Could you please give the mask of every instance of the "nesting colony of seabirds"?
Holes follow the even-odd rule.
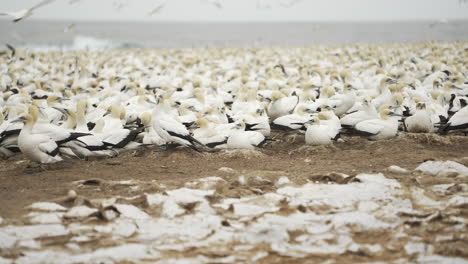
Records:
[[[403,132],[440,133],[468,132],[468,82],[467,77],[468,45],[462,42],[446,43],[427,43],[413,44],[376,45],[356,44],[333,47],[319,46],[296,48],[238,48],[168,49],[155,50],[145,49],[30,52],[26,50],[5,49],[0,58],[0,153],[3,158],[8,158],[20,152],[27,158],[40,164],[57,162],[65,158],[89,159],[99,157],[112,157],[125,151],[140,148],[169,148],[175,146],[185,146],[201,152],[225,149],[255,149],[269,143],[271,130],[284,130],[288,133],[305,135],[305,144],[318,145],[334,144],[342,135],[366,137],[372,140],[388,140]]]

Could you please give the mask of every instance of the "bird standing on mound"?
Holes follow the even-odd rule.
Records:
[[[372,119],[363,121],[359,123],[355,126],[355,134],[363,136],[367,136],[371,140],[383,140],[392,138],[397,135],[399,123],[398,122],[398,115],[393,112],[389,109],[382,109],[380,113],[380,118]]]
[[[439,131],[440,133],[445,134],[451,132],[459,131],[465,133],[465,136],[468,132],[468,106],[465,106],[457,112],[450,118],[445,126],[440,128]]]
[[[405,119],[405,125],[408,132],[415,133],[429,133],[433,131],[433,123],[431,119],[430,114],[426,111],[426,107],[425,103],[418,103],[416,106],[416,112],[411,116]]]
[[[336,129],[327,125],[320,124],[320,117],[313,117],[311,120],[305,123],[306,131],[305,136],[305,140],[306,144],[313,145],[327,145],[332,144],[338,135]]]
[[[32,131],[35,124],[37,120],[37,116],[33,114],[28,114],[24,116],[17,119],[16,121],[20,122],[21,121],[25,123],[19,135],[18,140],[18,145],[22,153],[29,159],[40,164],[55,163],[63,160],[58,154],[59,152],[59,147],[56,142],[52,140],[49,136],[42,134],[34,134]]]

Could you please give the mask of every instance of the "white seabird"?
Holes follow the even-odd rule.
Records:
[[[336,129],[334,128],[320,123],[320,117],[313,117],[311,120],[305,123],[306,131],[305,136],[305,140],[306,144],[315,145],[328,145],[332,143],[336,139],[337,135]]]
[[[42,134],[34,134],[32,131],[35,124],[38,118],[30,114],[23,116],[14,121],[22,121],[25,123],[19,135],[18,140],[18,145],[22,153],[29,159],[33,161],[41,164],[50,163],[54,163],[58,162],[62,160],[59,155],[59,147],[56,142],[52,140],[49,136]]]
[[[4,12],[0,12],[0,15],[5,15],[13,17],[13,22],[18,22],[32,15],[34,10],[48,4],[56,0],[43,0],[34,6],[26,9],[18,10],[20,11]]]
[[[245,149],[254,150],[256,146],[257,147],[262,145],[265,141],[265,137],[260,133],[255,131],[251,131],[237,130],[239,131],[234,131],[229,137],[227,140],[227,148],[230,149]]]
[[[286,130],[298,130],[304,128],[304,123],[305,123],[310,120],[311,120],[311,114],[315,112],[308,108],[304,105],[300,105],[295,109],[295,113],[290,114],[279,117],[274,120],[273,119],[272,127],[277,129]]]
[[[272,93],[272,100],[269,105],[267,109],[267,112],[270,119],[273,120],[281,116],[283,116],[291,113],[295,108],[299,102],[299,97],[293,92],[290,96],[286,96],[282,93],[278,91],[276,91]]]
[[[164,7],[166,5],[166,1],[163,1],[157,5],[149,12],[148,11],[148,16],[151,16],[157,13],[161,12],[161,11]]]
[[[175,143],[183,146],[187,146],[197,151],[201,151],[207,147],[193,137],[185,126],[174,117],[169,115],[164,108],[164,102],[154,109],[152,113],[152,120],[153,127],[157,134],[167,143]]]
[[[446,125],[440,128],[439,132],[444,133],[459,131],[463,132],[466,134],[468,131],[468,106],[465,106],[453,115],[448,121]]]
[[[416,107],[416,109],[417,109],[413,115],[409,117],[404,120],[405,126],[407,131],[413,133],[428,133],[432,132],[434,127],[431,118],[430,114],[427,112],[425,103],[418,103]]]
[[[370,100],[364,99],[361,109],[355,112],[350,113],[344,116],[340,119],[341,124],[343,128],[350,128],[354,127],[357,123],[370,119],[374,119],[378,117],[378,113],[375,107],[371,102]]]
[[[393,112],[389,109],[382,109],[380,113],[380,118],[367,120],[360,122],[356,124],[355,129],[358,135],[366,136],[372,140],[383,140],[395,137],[398,131],[398,118],[394,118],[393,116],[400,116]]]

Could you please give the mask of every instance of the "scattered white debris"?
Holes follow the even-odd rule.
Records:
[[[424,254],[426,249],[426,245],[425,243],[417,242],[408,242],[405,246],[404,248],[406,252],[408,255],[419,254]]]
[[[133,205],[123,204],[114,204],[114,206],[119,213],[120,213],[120,217],[124,217],[132,219],[147,219],[151,217],[149,215]]]
[[[17,237],[13,234],[12,235],[8,234],[4,231],[3,231],[4,229],[3,228],[1,232],[0,230],[0,249],[5,249],[12,248],[16,242],[17,241]]]
[[[459,207],[466,208],[468,205],[468,197],[459,196],[455,196],[451,198],[447,203],[449,207]]]
[[[219,177],[208,177],[186,183],[185,185],[187,188],[198,189],[207,190],[211,190],[219,188],[225,185],[227,182],[223,179]]]
[[[35,203],[34,203],[27,208],[29,208],[33,210],[48,211],[65,211],[68,209],[56,203],[48,202],[37,202]]]
[[[283,186],[290,183],[290,182],[289,178],[285,176],[282,176],[277,180],[276,185],[278,187]]]
[[[373,242],[359,243],[353,240],[354,233],[376,234],[385,230],[398,230],[392,238],[399,239],[407,237],[405,219],[424,222],[441,215],[438,209],[465,207],[468,202],[466,196],[456,195],[444,203],[429,198],[421,188],[403,189],[396,180],[387,178],[382,174],[359,174],[350,181],[342,183],[314,184],[310,183],[300,186],[289,186],[290,180],[285,176],[280,177],[274,184],[280,187],[275,191],[238,198],[215,198],[220,189],[214,188],[218,183],[226,184],[225,180],[217,177],[210,177],[191,182],[187,187],[154,194],[145,194],[145,211],[138,205],[116,203],[116,198],[102,200],[100,215],[103,219],[94,218],[86,219],[99,211],[83,205],[70,208],[68,212],[36,210],[28,214],[28,218],[37,222],[56,222],[58,224],[0,227],[0,248],[21,248],[23,255],[16,259],[14,263],[48,263],[59,259],[66,263],[108,263],[143,260],[158,263],[182,263],[186,261],[193,263],[239,263],[262,259],[272,252],[279,256],[302,257],[314,254],[334,256],[348,252],[362,253],[372,256],[389,249]],[[412,236],[404,248],[407,254],[416,257],[433,254],[434,248],[419,237]],[[202,250],[206,255],[190,258],[168,259],[166,252],[185,252],[188,248]],[[80,244],[109,239],[116,242],[113,246],[90,251]],[[460,232],[466,228],[466,220],[462,217],[450,216],[450,221],[454,223],[446,232]],[[242,177],[246,185],[274,185],[270,180],[257,176]],[[42,239],[58,236],[67,237],[62,248],[41,243]],[[434,186],[434,189],[443,192],[453,188],[455,184]],[[443,234],[435,238],[443,242],[454,238],[453,234]],[[66,226],[59,224],[66,217]],[[411,199],[406,198],[408,190],[411,194]]]
[[[390,172],[396,173],[405,174],[409,172],[407,169],[394,165],[390,166],[386,169]]]
[[[247,182],[246,177],[244,175],[240,175],[238,178],[238,183],[241,185],[245,185]]]
[[[418,166],[415,170],[420,171],[427,174],[433,175],[437,175],[442,172],[447,171],[453,171],[457,172],[461,175],[468,175],[468,168],[465,166],[459,163],[452,161],[426,161]]]
[[[60,212],[56,213],[40,213],[34,212],[27,215],[31,218],[29,218],[30,223],[35,224],[57,224],[62,223],[62,218],[64,214]]]
[[[12,264],[13,262],[13,260],[4,258],[0,256],[0,264]]]
[[[265,206],[254,205],[254,204],[239,203],[234,205],[234,214],[237,216],[256,216],[261,215],[267,212],[274,212],[279,210],[279,208],[277,207],[269,208]]]
[[[450,188],[456,185],[453,183],[450,184],[442,184],[434,185],[431,187],[432,191],[441,195],[445,194],[446,191]]]
[[[120,220],[113,224],[112,227],[112,234],[121,236],[122,237],[129,237],[133,235],[137,232],[138,228],[137,227],[133,222],[134,221],[129,221],[125,219],[120,219]]]
[[[18,247],[23,248],[36,249],[40,249],[42,244],[37,241],[31,239],[29,240],[23,240],[18,243]]]
[[[413,202],[418,205],[424,207],[432,208],[441,209],[444,207],[442,203],[434,200],[425,195],[423,189],[415,187],[411,187],[410,189]]]
[[[437,255],[421,255],[417,258],[416,262],[419,263],[430,263],[430,264],[434,263],[457,264],[466,264],[467,260],[463,258],[457,257],[453,257]]]
[[[236,171],[237,170],[227,167],[220,167],[218,170],[218,171],[228,173],[235,173]]]
[[[38,225],[18,226],[8,226],[0,230],[0,234],[2,232],[14,237],[19,240],[26,240],[33,239],[41,237],[48,237],[61,236],[69,234],[69,232],[63,225],[59,224],[42,224]],[[0,241],[4,239],[2,238]]]
[[[99,211],[97,210],[99,209],[92,208],[85,206],[74,206],[76,207],[72,207],[64,216],[66,218],[84,218],[89,216]]]

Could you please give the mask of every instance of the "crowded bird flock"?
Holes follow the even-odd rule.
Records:
[[[468,81],[467,77],[468,45],[464,42],[427,42],[417,43],[377,45],[357,44],[338,46],[239,48],[163,49],[70,50],[35,51],[19,49],[10,46],[0,54],[0,156],[9,158],[20,152],[27,158],[40,164],[53,163],[70,158],[84,159],[113,157],[123,152],[140,148],[149,148],[161,150],[184,146],[200,152],[213,152],[225,149],[257,149],[275,140],[270,131],[278,131],[305,136],[305,145],[326,145],[343,140],[342,135],[365,137],[371,140],[389,140],[401,133],[466,133],[468,129]]]

